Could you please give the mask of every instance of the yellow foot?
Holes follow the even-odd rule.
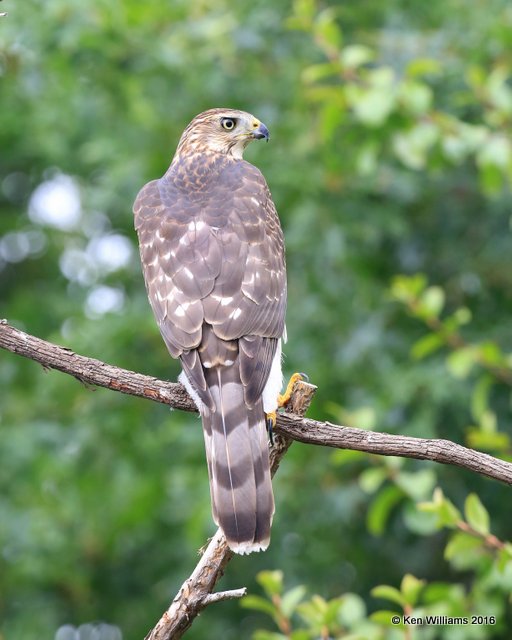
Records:
[[[273,433],[277,418],[277,412],[273,411],[265,414],[266,420],[266,426],[270,443],[272,447],[274,444],[274,440]]]
[[[303,373],[294,373],[291,377],[284,393],[278,395],[278,407],[280,408],[286,406],[290,400],[295,382],[302,380],[307,380],[307,375]]]
[[[278,395],[278,409],[286,406],[290,400],[295,382],[300,380],[304,380],[308,381],[308,376],[303,373],[294,373],[291,377],[284,393]],[[277,411],[273,411],[265,414],[266,416],[266,425],[271,445],[274,445],[273,431],[276,424],[277,416]]]

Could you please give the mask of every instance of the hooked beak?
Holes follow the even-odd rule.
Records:
[[[254,139],[263,139],[263,138],[267,141],[269,140],[270,136],[270,134],[268,128],[262,123],[260,123],[258,127],[252,132],[252,135]]]

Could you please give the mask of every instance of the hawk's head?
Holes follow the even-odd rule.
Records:
[[[218,108],[203,112],[194,118],[182,134],[176,154],[204,152],[211,152],[229,155],[236,159],[241,159],[244,149],[252,140],[265,138],[268,142],[269,134],[267,127],[252,115],[246,112],[232,109],[224,109]]]

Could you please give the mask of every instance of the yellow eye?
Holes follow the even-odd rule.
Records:
[[[221,119],[221,124],[224,129],[228,131],[230,131],[234,129],[236,125],[236,119],[226,117]]]

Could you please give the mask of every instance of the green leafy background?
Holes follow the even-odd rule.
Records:
[[[306,371],[319,389],[309,415],[348,425],[413,436],[448,438],[512,461],[511,431],[512,339],[512,271],[510,189],[512,174],[512,8],[507,0],[461,0],[340,2],[247,0],[143,2],[5,0],[0,26],[0,317],[33,334],[120,366],[174,380],[180,370],[163,346],[145,298],[130,207],[141,184],[164,173],[183,127],[200,111],[215,106],[240,107],[255,114],[271,129],[272,143],[251,146],[245,157],[262,169],[270,185],[286,234],[289,281],[287,372]],[[0,639],[73,638],[75,628],[101,620],[104,638],[143,638],[197,561],[197,550],[213,532],[200,420],[147,401],[84,386],[73,379],[4,352],[0,356]],[[221,584],[227,589],[247,585],[253,600],[213,605],[196,621],[187,638],[420,638],[509,638],[512,627],[510,596],[512,586],[510,489],[460,469],[295,444],[274,480],[277,508],[269,552],[232,561]],[[417,609],[455,615],[495,615],[497,624],[413,629],[390,625],[390,611],[409,612]]]

